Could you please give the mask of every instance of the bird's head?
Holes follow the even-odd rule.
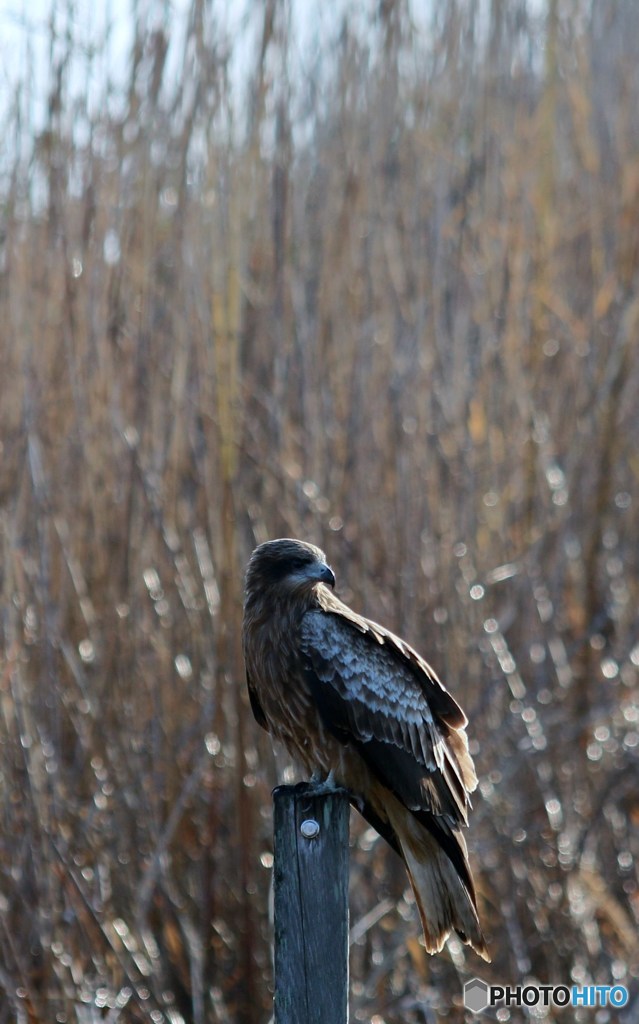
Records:
[[[253,552],[248,564],[246,576],[246,598],[247,602],[270,590],[277,590],[280,594],[295,593],[312,588],[319,583],[334,587],[335,575],[327,563],[325,554],[314,545],[294,539],[285,538],[266,542],[258,546]]]

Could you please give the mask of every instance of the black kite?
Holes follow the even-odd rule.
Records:
[[[478,920],[475,893],[461,827],[466,825],[470,794],[478,784],[465,733],[466,716],[430,667],[411,646],[379,625],[355,613],[331,592],[336,579],[321,549],[295,539],[281,539],[261,544],[252,554],[246,574],[243,645],[250,699],[255,718],[315,777],[327,777],[350,792],[353,804],[404,860],[417,901],[428,951],[439,952],[452,929],[487,960],[486,946]]]

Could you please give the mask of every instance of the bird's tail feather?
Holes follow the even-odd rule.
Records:
[[[419,911],[425,938],[426,949],[432,954],[441,950],[449,934],[453,930],[485,960],[490,960],[479,922],[474,897],[470,892],[450,859],[433,836],[405,808],[401,808],[400,820],[392,822],[399,841]],[[453,835],[454,841],[459,841],[461,852],[463,840]]]

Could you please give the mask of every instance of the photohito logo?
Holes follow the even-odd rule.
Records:
[[[626,1005],[628,998],[628,992],[625,986],[619,985],[554,986],[533,984],[513,986],[489,985],[477,977],[464,984],[464,1006],[475,1013],[479,1013],[488,1008],[500,1005],[522,1007],[548,1006],[553,1005],[559,1007],[605,1007],[620,1008]]]

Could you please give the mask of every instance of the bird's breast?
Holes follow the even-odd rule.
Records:
[[[278,628],[267,625],[248,626],[245,637],[245,657],[248,673],[267,721],[269,731],[309,773],[335,771],[338,777],[343,776],[344,758],[348,757],[346,747],[328,732],[324,725],[305,678],[304,669],[299,653],[295,623],[287,623],[283,616]]]

